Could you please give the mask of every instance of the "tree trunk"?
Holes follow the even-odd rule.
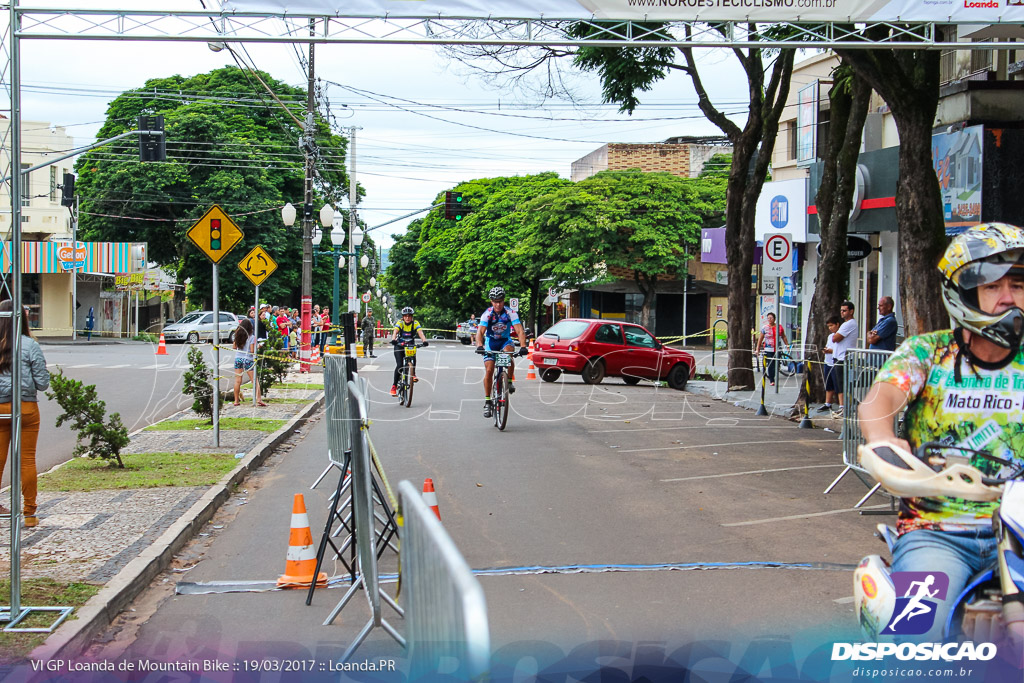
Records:
[[[861,136],[866,118],[871,88],[864,79],[852,73],[849,80],[842,80],[842,66],[837,73],[836,82],[829,91],[831,113],[830,136],[823,160],[822,178],[815,201],[819,223],[822,253],[818,265],[815,288],[810,307],[807,329],[804,335],[804,352],[806,361],[804,379],[794,413],[801,413],[804,405],[823,396],[824,380],[823,349],[827,340],[826,320],[837,313],[846,294],[844,286],[848,272],[847,251],[847,231],[856,179],[856,172]]]
[[[530,281],[530,306],[527,324],[534,336],[538,335],[539,331],[537,326],[540,319],[539,314],[542,304],[542,300],[540,294],[541,289],[539,276]]]
[[[634,270],[634,277],[639,290],[643,297],[641,309],[641,319],[640,324],[649,330],[651,329],[650,322],[650,311],[657,284],[657,276],[646,276]]]
[[[948,316],[939,296],[942,280],[936,266],[945,248],[946,242],[940,191],[932,160],[931,137],[939,96],[939,53],[931,50],[837,50],[889,105],[899,136],[899,173],[895,204],[898,229],[898,256],[900,303],[907,337],[948,326]]]

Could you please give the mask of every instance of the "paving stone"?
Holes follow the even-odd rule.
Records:
[[[220,447],[214,447],[213,430],[192,430],[190,431],[144,431],[133,437],[130,445],[122,452],[131,453],[166,452],[229,453],[247,452],[267,437],[269,433],[252,430],[220,430]]]

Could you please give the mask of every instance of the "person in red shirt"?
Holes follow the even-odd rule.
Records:
[[[321,355],[323,355],[325,346],[330,333],[331,322],[330,315],[330,308],[326,306],[322,309],[321,318],[320,350]]]
[[[286,313],[286,309],[280,309],[276,321],[279,333],[283,336],[283,344],[282,348],[286,350],[289,348],[289,319]]]

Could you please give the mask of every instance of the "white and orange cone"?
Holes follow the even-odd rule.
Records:
[[[168,355],[165,338],[163,333],[161,333],[160,336],[157,350],[155,355]]]
[[[537,380],[536,369],[532,360],[531,358],[526,378],[528,380]]]
[[[432,478],[426,478],[424,482],[422,496],[424,501],[431,509],[440,521],[441,517]]]
[[[314,345],[311,349],[310,363],[315,364],[319,364],[320,360],[320,356],[319,347]]]
[[[528,351],[527,358],[532,361],[533,355],[535,348],[533,339],[530,339],[528,345]]]
[[[278,588],[308,588],[313,580],[316,566],[316,552],[314,547],[304,500],[303,494],[294,494],[289,543],[286,559],[286,571],[277,581]],[[316,577],[317,586],[327,586],[327,574],[321,571]]]

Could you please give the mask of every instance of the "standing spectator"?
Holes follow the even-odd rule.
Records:
[[[313,312],[311,318],[311,335],[310,348],[319,347],[320,337],[322,326],[322,319],[319,305],[315,305],[313,308]]]
[[[361,323],[363,342],[364,348],[364,352],[367,357],[376,357],[373,353],[374,337],[376,329],[376,322],[372,310],[369,310]]]
[[[323,355],[326,342],[327,342],[331,326],[330,311],[329,307],[325,306],[322,311],[321,319],[322,329],[320,340],[320,349],[321,355]]]
[[[870,349],[894,351],[896,347],[896,338],[898,326],[894,312],[894,300],[888,296],[883,296],[879,301],[877,306],[880,317],[874,327],[868,332],[866,337]]]
[[[40,422],[37,391],[48,389],[50,379],[43,353],[38,343],[31,337],[27,309],[21,319],[20,379],[21,391],[21,479],[25,527],[37,527],[37,488],[36,451]],[[12,357],[14,340],[12,318],[3,316],[0,320],[0,413],[10,415],[12,408]],[[12,436],[11,418],[0,420],[0,473],[5,468]],[[0,303],[0,314],[14,311],[11,299]],[[0,511],[7,513],[6,509],[0,506]]]
[[[241,320],[234,336],[235,357],[234,362],[235,373],[234,392],[234,405],[239,407],[242,397],[241,387],[244,374],[248,372],[253,385],[257,406],[266,407],[267,404],[262,401],[258,379],[255,372],[257,340],[253,330],[251,321],[247,318]]]
[[[839,400],[839,407],[835,414],[839,417],[843,412],[844,399],[843,390],[844,366],[846,352],[856,343],[859,330],[858,325],[854,317],[854,303],[845,300],[840,307],[840,315],[843,321],[836,332],[831,335],[832,348],[834,349],[834,376],[836,381]]]
[[[289,329],[290,321],[288,317],[286,308],[280,308],[275,321],[279,332],[283,339],[283,349],[288,351],[289,345]]]
[[[776,354],[781,348],[780,343],[789,344],[782,326],[776,324],[776,317],[774,313],[767,313],[767,324],[761,329],[758,341],[758,353],[763,351],[766,371],[770,385],[774,386],[776,374]]]
[[[270,308],[269,304],[262,304],[260,307],[260,313],[257,321],[256,334],[258,340],[262,341],[267,339],[267,326],[270,316]]]
[[[835,380],[834,350],[831,338],[838,331],[842,321],[841,317],[837,315],[833,315],[826,322],[827,328],[829,333],[826,338],[826,345],[823,351],[825,368],[824,382],[826,391],[825,402],[818,410],[821,411],[831,411],[839,389]]]

